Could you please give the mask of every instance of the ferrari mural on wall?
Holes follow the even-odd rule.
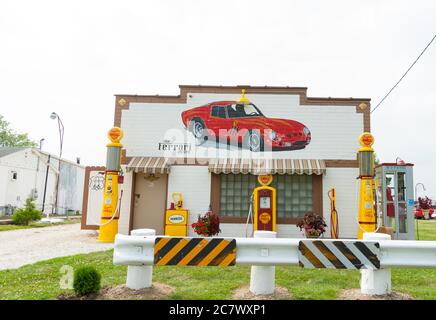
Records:
[[[243,103],[236,101],[218,101],[202,106],[183,111],[181,115],[184,126],[192,134],[200,144],[206,141],[214,141],[217,143],[231,143],[255,152],[270,150],[276,151],[283,150],[296,150],[303,149],[311,142],[311,131],[303,124],[296,121],[287,119],[269,118],[263,115],[259,108],[251,103]]]

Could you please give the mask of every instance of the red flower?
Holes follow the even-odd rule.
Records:
[[[194,230],[194,232],[200,235],[205,236],[213,236],[219,234],[221,231],[219,227],[220,221],[219,222],[219,217],[218,215],[213,213],[210,207],[209,210],[206,214],[202,216],[200,215],[198,216],[198,220],[194,223],[191,224],[191,226]]]
[[[295,225],[301,229],[299,230],[305,229],[306,233],[319,236],[321,234],[325,232],[327,226],[321,215],[315,214],[311,212],[309,212],[304,215],[303,219],[299,221],[299,222]]]

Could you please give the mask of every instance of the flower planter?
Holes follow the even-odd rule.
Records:
[[[307,235],[306,233],[305,237],[308,238],[318,238],[321,236]]]
[[[321,237],[325,231],[325,230],[327,226],[321,215],[316,214],[312,213],[306,213],[302,220],[301,220],[296,224],[297,228],[298,226],[302,232],[303,237],[308,238],[316,239]]]
[[[422,209],[423,214],[424,218],[424,219],[428,219],[426,218],[430,219],[430,214],[429,216],[430,209]]]
[[[191,226],[194,230],[194,234],[198,237],[212,237],[219,234],[221,231],[219,227],[220,223],[218,214],[213,213],[211,207],[209,207],[209,211],[203,216],[199,215],[197,221],[191,224]]]
[[[305,232],[304,234],[305,238],[320,238],[321,235],[312,235]]]

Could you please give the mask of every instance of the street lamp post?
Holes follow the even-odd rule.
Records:
[[[426,192],[426,189],[423,183],[416,183],[415,188],[415,198],[418,199],[417,194],[417,188],[420,184],[422,187],[424,192],[425,190]]]
[[[55,213],[58,213],[58,203],[59,185],[61,169],[61,161],[63,145],[64,131],[64,126],[58,114],[54,112],[52,112],[50,116],[50,118],[54,120],[57,119],[58,121],[59,134],[60,142],[60,148],[58,164],[58,174],[56,184],[56,195],[55,199],[54,208]]]
[[[42,145],[45,140],[43,137],[41,140],[40,138],[39,146],[39,150],[42,150]]]

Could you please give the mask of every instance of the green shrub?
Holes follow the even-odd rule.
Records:
[[[87,295],[92,293],[96,293],[100,290],[101,286],[101,276],[99,272],[93,267],[85,266],[87,267],[82,267],[77,269],[74,274],[74,278],[73,287],[76,294],[80,296]]]
[[[42,217],[41,211],[37,209],[35,204],[33,198],[30,197],[26,199],[26,203],[24,208],[20,208],[16,210],[12,217],[13,223],[17,225],[29,225],[29,223],[33,221],[40,220]]]

